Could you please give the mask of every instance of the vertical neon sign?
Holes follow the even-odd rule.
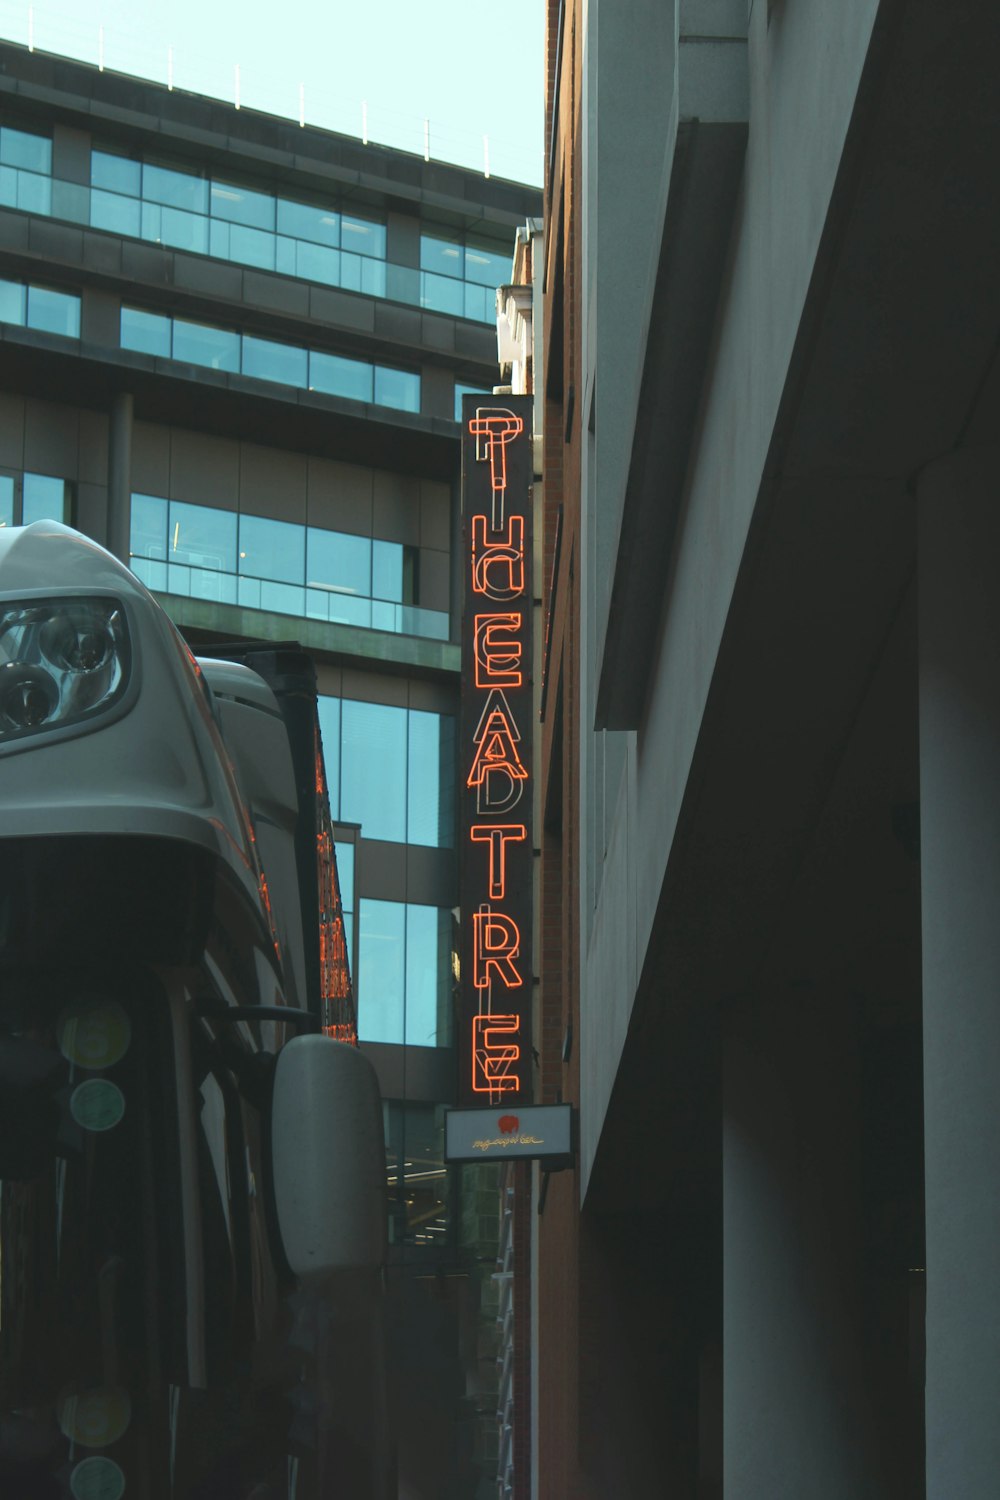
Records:
[[[459,1038],[460,1102],[476,1105],[531,1101],[531,1016],[532,837],[531,650],[532,601],[531,534],[531,398],[502,396],[487,404],[475,395],[463,397],[463,474],[465,605],[462,646],[461,826],[462,830],[462,1015]]]

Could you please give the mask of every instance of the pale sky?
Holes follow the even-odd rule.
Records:
[[[167,82],[170,49],[174,87],[234,101],[237,64],[241,105],[298,118],[303,99],[306,122],[361,136],[366,103],[369,139],[424,153],[424,119],[429,121],[430,156],[482,169],[488,152],[491,175],[540,184],[542,171],[544,0],[503,0],[500,5],[474,0],[177,0],[0,0],[0,37],[25,44],[32,38],[35,48],[98,63],[102,27],[104,67]]]

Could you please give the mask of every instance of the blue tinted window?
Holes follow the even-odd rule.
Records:
[[[402,544],[375,540],[373,544],[372,555],[372,577],[371,594],[376,599],[403,603],[404,593],[404,549]]]
[[[318,709],[331,812],[331,816],[335,822],[340,819],[340,768],[341,702],[339,698],[322,695],[318,699]]]
[[[91,157],[91,180],[92,186],[108,190],[115,193],[136,197],[140,195],[141,179],[141,164],[122,156],[94,150]]]
[[[433,847],[452,847],[454,843],[455,766],[455,722],[454,717],[411,709],[408,726],[408,757],[407,842]]]
[[[451,912],[435,907],[411,904],[406,906],[406,951],[405,1030],[403,1039],[407,1045],[428,1046],[448,1045],[450,1041],[450,976]]]
[[[190,323],[176,318],[173,325],[173,358],[179,360],[220,370],[235,372],[240,369],[240,338],[238,334],[206,325]]]
[[[172,207],[163,206],[160,211],[160,228],[157,238],[165,245],[199,253],[208,253],[208,222],[203,216]]]
[[[90,220],[92,227],[139,238],[141,227],[141,205],[137,200],[111,192],[96,189],[92,189],[90,197]]]
[[[334,248],[340,246],[340,214],[321,207],[302,204],[278,198],[277,205],[277,229],[280,234],[311,241]]]
[[[292,274],[302,278],[329,285],[339,285],[341,273],[341,251],[300,240],[295,245]]]
[[[304,527],[295,524],[243,514],[239,521],[239,573],[254,577],[301,585],[304,577]]]
[[[214,249],[216,229],[222,228],[228,231],[228,248],[226,255],[234,261],[264,269],[275,269],[275,249],[274,236],[268,232],[236,224],[230,225],[220,221],[211,221],[213,254],[219,253]]]
[[[80,331],[80,297],[29,285],[27,297],[27,324],[33,328],[78,339]]]
[[[463,265],[463,248],[461,244],[440,237],[422,234],[420,242],[420,265],[423,270],[437,273],[450,278],[462,279],[464,274]]]
[[[272,196],[222,182],[212,181],[210,193],[210,211],[213,216],[262,230],[273,230],[275,226],[275,201]]]
[[[66,495],[67,487],[64,480],[49,476],[25,472],[23,480],[22,524],[27,525],[39,520],[54,520],[62,522],[66,520]]]
[[[366,295],[382,297],[386,296],[386,265],[383,261],[371,259],[361,259],[361,291]]]
[[[0,528],[13,525],[14,519],[14,479],[10,476],[0,475]]]
[[[345,250],[367,257],[385,258],[386,250],[386,240],[385,227],[377,222],[344,214],[341,223],[341,245]]]
[[[464,316],[464,284],[459,280],[452,280],[440,275],[424,271],[421,276],[421,305],[426,308],[459,317]]]
[[[47,175],[51,173],[51,139],[5,126],[0,129],[0,161],[8,165]]]
[[[121,312],[121,346],[125,348],[163,357],[170,357],[171,347],[171,323],[168,317],[122,306]]]
[[[372,401],[373,373],[371,364],[339,356],[312,351],[309,360],[309,388],[322,392],[362,401]]]
[[[47,215],[51,212],[51,204],[52,184],[50,178],[22,169],[17,169],[16,207],[23,211]]]
[[[369,538],[308,527],[307,575],[306,580],[310,586],[340,593],[361,595],[367,598],[371,592],[371,542]]]
[[[328,770],[332,783],[334,764],[338,768],[341,786],[339,817],[362,824],[362,836],[434,847],[454,846],[456,751],[456,723],[453,716],[345,700],[337,713],[338,699],[322,698],[321,717]],[[371,803],[381,795],[385,800],[384,808],[371,811]]]
[[[165,560],[167,555],[167,501],[159,497],[133,492],[131,499],[130,550],[132,557]]]
[[[466,282],[464,286],[464,314],[466,318],[489,323],[495,316],[495,290]]]
[[[235,513],[171,500],[169,514],[168,560],[173,564],[185,564],[203,570],[214,570],[236,574],[237,517]],[[235,585],[232,594],[235,600]]]
[[[465,280],[483,285],[493,291],[499,286],[509,282],[511,271],[512,251],[469,241],[466,245],[465,254]]]
[[[335,850],[342,908],[345,917],[354,911],[355,896],[355,848],[354,843],[335,841]]]
[[[306,349],[244,335],[242,355],[242,372],[247,375],[297,387],[305,387],[307,383],[308,359]]]
[[[0,280],[0,321],[16,324],[23,325],[25,320],[26,289],[23,284],[4,280]]]
[[[357,985],[359,1038],[366,1041],[400,1043],[403,1039],[406,966],[405,959],[405,908],[402,904],[363,898],[360,902],[358,981]]]
[[[208,210],[208,183],[202,178],[183,172],[146,163],[143,167],[142,183],[143,197],[154,202],[204,215]]]
[[[407,748],[406,709],[347,700],[342,705],[341,815],[345,820],[361,823],[364,838],[405,842],[406,766]]]
[[[420,377],[416,374],[388,367],[375,366],[374,395],[375,403],[412,412],[420,412]]]

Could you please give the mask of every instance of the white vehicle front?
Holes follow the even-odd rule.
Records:
[[[44,522],[0,534],[0,1495],[140,1497],[163,1500],[318,1500],[346,1473],[352,1497],[382,1500],[389,1482],[381,1385],[379,1280],[384,1238],[384,1149],[375,1077],[360,1052],[322,1037],[305,993],[292,840],[295,788],[273,694],[253,672],[213,663],[218,702],[179,634],[144,586],[103,549],[64,526]]]

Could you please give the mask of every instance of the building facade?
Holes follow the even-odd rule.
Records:
[[[0,526],[62,518],[110,548],[155,592],[195,650],[225,641],[300,641],[316,662],[324,746],[363,1047],[375,1062],[385,1100],[394,1317],[390,1334],[398,1387],[401,1494],[440,1497],[475,1493],[480,1415],[476,1379],[476,1219],[443,1159],[442,1108],[454,1098],[455,767],[459,661],[459,404],[464,390],[490,390],[496,381],[495,286],[509,279],[514,230],[541,207],[536,190],[5,44],[0,75]]]
[[[542,683],[541,1093],[580,1106],[578,1170],[552,1179],[536,1220],[533,1493],[541,1500],[655,1496],[838,1500],[992,1495],[1000,1468],[1000,1315],[993,1272],[1000,1215],[996,1097],[1000,819],[994,787],[996,747],[998,398],[995,168],[1000,142],[994,73],[1000,18],[985,0],[943,6],[923,0],[731,0],[653,5],[643,0],[553,0],[549,3],[545,317],[545,551],[551,646]]]

